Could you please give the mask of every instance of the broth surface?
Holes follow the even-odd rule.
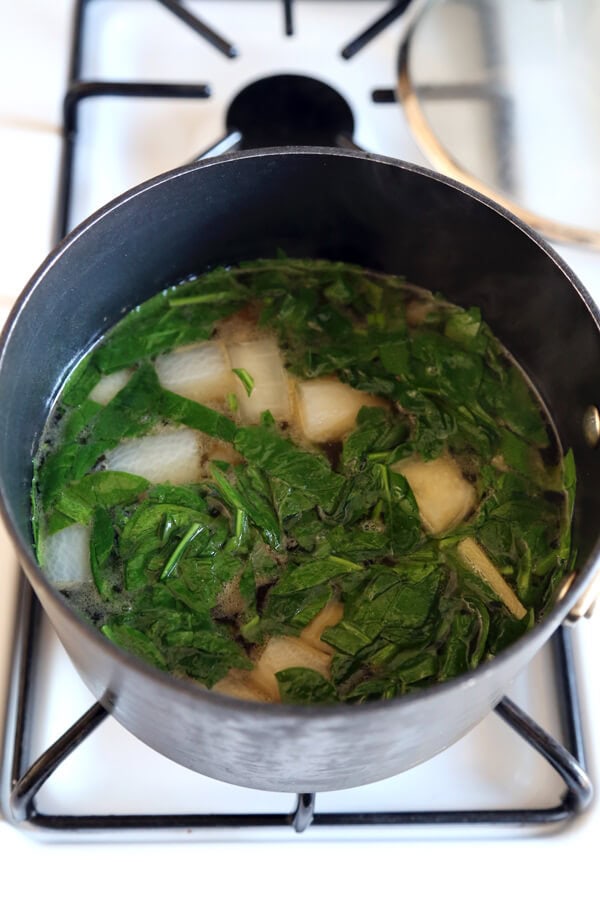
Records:
[[[404,694],[476,668],[526,632],[549,610],[558,583],[572,566],[570,523],[576,479],[571,451],[563,455],[547,414],[527,379],[474,308],[464,309],[402,279],[343,263],[277,258],[212,271],[171,287],[129,312],[77,366],[66,382],[48,422],[33,467],[33,521],[39,563],[79,614],[91,619],[110,640],[176,676],[193,678],[209,688],[251,700],[297,702],[361,702]]]

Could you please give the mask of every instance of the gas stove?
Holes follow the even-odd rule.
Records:
[[[0,658],[5,658],[0,705],[6,736],[0,833],[1,853],[40,863],[40,884],[67,846],[77,842],[77,864],[102,858],[96,888],[109,884],[111,864],[123,870],[133,856],[146,866],[137,883],[156,889],[169,883],[166,868],[181,860],[180,876],[190,878],[200,856],[213,872],[223,860],[231,886],[246,884],[249,858],[260,858],[282,877],[301,843],[310,863],[332,858],[343,865],[361,863],[354,877],[344,867],[339,880],[352,895],[374,883],[367,873],[394,869],[399,856],[410,862],[406,881],[417,886],[425,849],[435,851],[441,865],[426,864],[430,885],[449,888],[444,869],[457,871],[462,863],[482,874],[508,840],[516,859],[525,846],[535,860],[531,883],[559,885],[564,871],[540,869],[554,844],[582,857],[600,833],[598,810],[586,807],[589,795],[585,769],[593,776],[600,737],[600,722],[593,700],[600,676],[593,640],[599,636],[597,619],[562,631],[517,680],[503,704],[466,737],[434,759],[398,777],[360,788],[311,796],[266,793],[223,784],[179,767],[146,747],[98,709],[21,579],[5,534],[0,545],[5,606],[0,625]],[[442,8],[446,28],[453,8],[462,29],[465,10],[477,18],[486,2],[406,3],[330,0],[231,0],[179,3],[174,0],[64,0],[49,8],[39,0],[26,13],[11,9],[3,42],[4,60],[19,73],[15,93],[0,104],[0,128],[4,136],[4,245],[12,248],[0,284],[5,312],[49,246],[98,207],[134,184],[204,155],[276,143],[334,143],[430,165],[398,101],[397,72],[401,46],[417,41],[419,78],[423,78],[424,39],[430,41],[432,84],[420,86],[421,96],[463,103],[474,95],[496,127],[507,106],[490,85],[439,85],[440,33],[428,18]],[[593,294],[600,297],[600,261],[589,240],[579,245],[555,244]],[[467,144],[480,152],[478,172],[509,193],[515,185],[495,158],[489,133]],[[17,800],[8,801],[7,784],[28,772]],[[464,124],[464,109],[450,141],[456,149]],[[490,889],[513,878],[501,867]],[[472,54],[481,53],[481,30],[474,29]],[[333,869],[325,872],[323,882],[336,882]]]

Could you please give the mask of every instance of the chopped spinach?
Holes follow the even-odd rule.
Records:
[[[575,562],[570,533],[576,482],[573,452],[561,457],[546,416],[524,377],[488,328],[477,308],[462,309],[394,275],[372,272],[347,263],[279,257],[215,270],[172,287],[133,308],[72,371],[34,464],[33,529],[39,544],[76,523],[90,528],[90,569],[96,593],[95,619],[107,638],[159,668],[212,686],[233,670],[251,670],[270,636],[296,636],[334,605],[344,612],[321,632],[321,645],[332,653],[329,677],[297,664],[275,673],[282,701],[296,703],[363,702],[405,694],[475,669],[530,629],[551,607],[556,585]],[[257,423],[244,421],[232,382],[220,401],[203,404],[161,387],[153,362],[156,356],[209,338],[238,312],[277,339],[290,377],[303,380],[333,375],[348,386],[385,402],[360,408],[354,424],[336,444],[317,444],[297,439],[297,431],[265,409]],[[229,454],[206,458],[199,483],[154,483],[128,472],[103,470],[104,455],[128,438],[139,438],[163,426],[192,428],[204,443],[226,444]],[[414,455],[426,461],[450,454],[473,485],[477,507],[451,531],[436,535],[426,532],[409,482],[394,466]],[[476,541],[528,611],[517,621],[485,580],[461,563],[458,546],[466,536]],[[88,397],[102,376],[125,369],[131,374],[125,386],[104,407]],[[250,367],[230,369],[249,395],[255,393],[255,376]]]
[[[314,670],[303,668],[288,668],[278,672],[276,676],[282,701],[297,704],[325,704],[337,701],[336,691],[330,681]]]
[[[245,427],[238,430],[234,440],[235,449],[246,459],[258,467],[265,473],[277,478],[293,488],[300,489],[317,504],[326,511],[330,511],[344,483],[344,478],[332,470],[324,456],[320,454],[302,450],[285,438],[262,427]]]

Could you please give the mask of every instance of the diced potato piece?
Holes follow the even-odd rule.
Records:
[[[158,357],[155,361],[155,366],[160,383],[166,389],[198,402],[207,402],[213,400],[223,400],[235,387],[230,361],[224,344],[220,341],[214,340],[190,347],[184,347]]]
[[[527,610],[522,604],[515,593],[490,560],[480,545],[473,538],[467,537],[458,544],[458,554],[462,561],[467,565],[493,589],[508,609],[517,619],[521,619],[527,614]]]
[[[280,697],[278,685],[275,675],[278,671],[293,667],[300,667],[313,669],[325,677],[328,677],[331,657],[309,645],[301,639],[296,637],[282,636],[284,637],[272,637],[268,642],[254,669],[250,672],[249,683],[275,701],[279,701]]]
[[[60,588],[75,584],[91,582],[92,578],[90,563],[90,528],[79,524],[75,524],[59,531],[43,539],[43,570],[50,581]]]
[[[443,456],[431,461],[426,461],[416,458],[405,459],[392,465],[392,470],[399,472],[406,478],[415,497],[423,523],[431,533],[436,534],[449,530],[462,521],[474,507],[476,500],[476,490],[463,476],[459,466],[451,457]]]
[[[244,421],[254,423],[259,421],[262,412],[269,410],[276,420],[288,420],[291,413],[288,378],[276,340],[269,337],[248,342],[234,343],[227,345],[232,369],[244,369],[253,380],[253,386],[249,395],[244,385],[237,375],[234,375],[235,383],[234,387],[237,397],[241,416]]]
[[[131,376],[132,372],[126,368],[108,375],[103,376],[94,387],[89,395],[89,399],[102,405],[108,404],[126,384]]]
[[[124,441],[114,449],[107,453],[106,464],[108,470],[121,471],[141,476],[154,483],[167,482],[174,484],[196,483],[200,478],[201,470],[201,452],[198,434],[193,430],[185,428],[164,431],[156,434]]]
[[[363,406],[386,405],[385,400],[362,391],[355,389],[333,377],[324,377],[296,383],[296,390],[300,423],[305,437],[310,441],[319,443],[335,441],[340,439],[355,427],[357,414]]]
[[[344,611],[344,607],[342,603],[336,600],[331,600],[324,607],[306,627],[302,631],[300,635],[302,640],[310,645],[314,648],[328,654],[333,654],[336,649],[321,640],[321,635],[326,628],[336,625],[342,619]]]
[[[267,696],[262,693],[249,682],[247,674],[236,671],[231,671],[211,688],[213,691],[228,695],[237,698],[245,700],[265,702],[269,700]]]

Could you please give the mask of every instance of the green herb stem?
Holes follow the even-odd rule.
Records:
[[[200,532],[204,529],[204,525],[199,522],[194,522],[190,526],[169,557],[160,575],[160,580],[164,582],[174,571],[188,546]]]
[[[255,384],[254,378],[250,374],[245,368],[233,368],[232,371],[238,377],[245,389],[247,396],[250,397],[253,391]]]
[[[233,506],[236,510],[245,511],[245,504],[241,495],[232,485],[213,462],[210,466],[211,474],[215,481],[220,493],[227,502]]]
[[[387,451],[382,451],[380,452],[376,452],[367,454],[367,460],[371,462],[385,462],[389,458],[391,453]]]
[[[236,509],[235,528],[235,534],[236,538],[239,538],[243,532],[245,524],[247,521],[247,516],[245,512],[240,509]]]

